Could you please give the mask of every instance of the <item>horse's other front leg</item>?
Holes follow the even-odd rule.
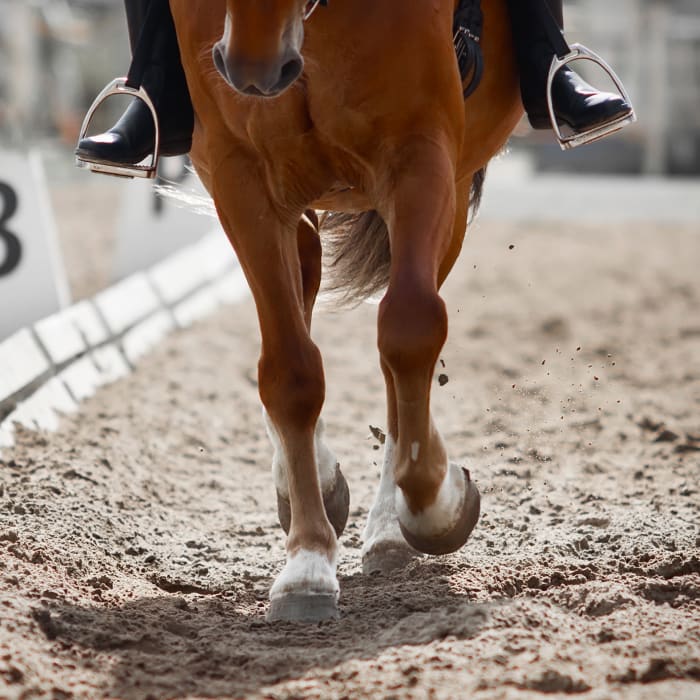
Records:
[[[467,471],[448,461],[444,443],[430,416],[430,393],[434,367],[447,335],[447,312],[437,290],[456,256],[455,231],[464,225],[465,207],[464,195],[458,197],[455,185],[455,171],[449,148],[433,141],[417,139],[402,155],[395,174],[385,217],[389,226],[392,258],[389,286],[379,309],[378,342],[382,362],[393,389],[393,405],[389,405],[389,436],[394,443],[395,507],[401,532],[408,543],[417,550],[430,554],[443,554],[457,550],[465,543],[479,517],[479,495]]]
[[[337,537],[341,536],[347,522],[349,511],[349,489],[336,458],[324,439],[324,423],[320,417],[315,427],[314,440],[315,454],[326,513],[336,533]],[[300,220],[297,227],[297,244],[305,323],[310,332],[313,310],[321,281],[322,265],[322,251],[318,228],[319,224],[317,214],[312,210],[307,210]],[[268,434],[274,448],[273,465],[273,474],[277,493],[278,515],[279,521],[285,532],[289,533],[291,518],[288,478],[289,469],[280,437],[267,412],[263,411]]]
[[[285,220],[269,197],[263,184],[250,175],[257,171],[254,163],[248,163],[236,152],[236,158],[219,167],[214,182],[214,197],[222,223],[236,251],[254,296],[261,330],[262,350],[258,368],[260,394],[272,432],[276,436],[280,467],[284,470],[289,509],[286,565],[271,587],[269,619],[315,621],[337,616],[338,583],[336,576],[337,537],[325,511],[317,463],[317,426],[325,394],[324,376],[320,352],[310,338],[305,312],[303,281],[296,231],[297,221]]]

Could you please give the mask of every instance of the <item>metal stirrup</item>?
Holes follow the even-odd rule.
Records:
[[[546,90],[548,110],[552,128],[562,150],[567,150],[599,140],[638,120],[630,99],[621,81],[612,68],[598,55],[581,44],[572,44],[569,53],[561,57],[554,55],[549,71]],[[565,66],[579,59],[588,60],[596,64],[604,70],[613,81],[620,95],[630,107],[630,112],[603,124],[599,124],[589,129],[568,136],[564,136],[557,121],[553,105],[552,90],[554,78],[559,70]]]
[[[153,119],[155,138],[153,152],[148,156],[149,162],[143,165],[117,164],[98,159],[93,159],[84,156],[76,155],[76,166],[95,172],[120,177],[153,179],[156,175],[159,158],[160,134],[157,112],[151,99],[144,87],[134,88],[127,85],[127,77],[122,77],[114,80],[104,88],[94,101],[86,115],[81,128],[79,139],[85,138],[96,110],[110,97],[114,95],[127,95],[143,101],[149,109]]]

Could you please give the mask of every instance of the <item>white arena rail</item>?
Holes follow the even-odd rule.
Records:
[[[98,388],[127,375],[142,356],[151,350],[162,338],[175,329],[184,328],[223,305],[236,303],[248,295],[247,283],[222,229],[216,229],[196,243],[182,249],[145,271],[137,273],[104,290],[91,299],[76,304],[15,333],[0,344],[0,455],[6,454],[14,442],[13,437],[16,423],[30,430],[57,430],[61,414],[76,412],[79,402],[94,394]]]

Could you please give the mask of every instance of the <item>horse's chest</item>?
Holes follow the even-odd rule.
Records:
[[[302,105],[296,104],[292,110],[278,105],[276,109],[264,109],[251,113],[246,125],[246,139],[264,165],[268,184],[281,195],[292,184],[294,190],[301,190],[315,196],[335,187],[359,184],[366,166],[365,159],[356,150],[357,139],[352,137],[354,131],[346,121],[318,122],[313,119],[307,104]]]

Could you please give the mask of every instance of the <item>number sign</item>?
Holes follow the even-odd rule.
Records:
[[[9,230],[10,221],[17,211],[17,195],[14,189],[10,185],[0,181],[0,238],[5,246],[5,255],[4,259],[0,265],[0,277],[6,276],[12,273],[20,263],[22,251],[22,247],[19,239],[16,234]]]
[[[0,150],[0,341],[17,330],[57,311],[68,304],[69,298],[67,283],[58,250],[58,243],[40,157],[38,153],[27,154]]]

